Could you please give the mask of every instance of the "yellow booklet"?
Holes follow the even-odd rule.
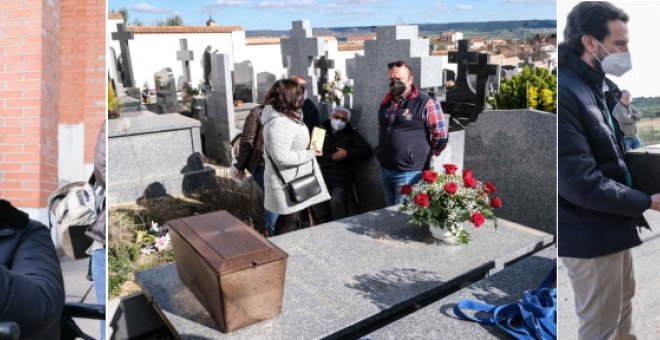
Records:
[[[325,129],[317,128],[319,127],[314,127],[311,136],[310,149],[320,151],[322,152],[325,135]]]

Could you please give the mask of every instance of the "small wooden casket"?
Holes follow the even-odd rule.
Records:
[[[633,178],[633,186],[636,188],[641,190],[650,195],[660,193],[660,144],[647,146],[626,152],[626,161]]]
[[[175,261],[179,277],[197,298],[224,332],[230,332],[255,323],[272,318],[280,314],[282,306],[287,254],[248,226],[226,211],[221,211],[168,221],[174,253]]]

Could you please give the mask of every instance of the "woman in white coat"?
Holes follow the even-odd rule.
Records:
[[[310,206],[330,199],[329,195],[320,170],[316,161],[316,156],[321,156],[321,152],[307,149],[310,143],[309,131],[303,122],[302,110],[304,89],[294,80],[284,79],[276,82],[266,95],[264,108],[261,116],[261,120],[264,126],[263,133],[265,150],[264,201],[265,209],[280,214],[276,229],[276,235],[287,233],[295,230],[298,224],[299,212]],[[290,198],[285,185],[295,179],[310,174],[313,168],[321,189],[320,193],[303,202],[297,203]],[[284,184],[280,179],[276,171],[273,167],[274,163],[284,180]]]

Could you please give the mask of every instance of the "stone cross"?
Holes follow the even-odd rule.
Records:
[[[117,23],[117,32],[112,32],[112,40],[116,40],[119,41],[121,53],[122,67],[123,77],[124,75],[123,84],[126,87],[135,87],[134,75],[133,74],[132,65],[129,48],[128,41],[134,38],[133,32],[125,31],[123,23]]]
[[[212,53],[210,57],[211,68],[210,81],[212,85],[212,89],[207,94],[207,112],[205,120],[201,122],[204,126],[205,136],[205,145],[206,155],[217,160],[222,165],[229,167],[232,161],[231,148],[231,142],[237,133],[234,112],[231,73],[231,54]]]
[[[489,64],[489,55],[485,53],[480,53],[478,56],[478,63],[468,65],[468,73],[476,75],[476,95],[475,106],[485,108],[487,94],[488,92],[487,85],[489,76],[498,75],[499,71],[498,65]]]
[[[458,52],[448,52],[448,62],[457,64],[457,74],[455,84],[461,87],[467,87],[467,65],[471,63],[476,63],[478,60],[478,52],[469,52],[469,41],[466,39],[462,39],[458,41]]]
[[[322,97],[327,91],[323,89],[323,85],[329,81],[328,76],[328,70],[334,68],[334,60],[326,58],[328,56],[321,56],[319,59],[315,60],[314,65],[315,68],[320,70],[320,74],[318,80],[317,87],[318,85],[318,94]]]
[[[290,30],[289,37],[281,40],[281,49],[283,66],[287,68],[290,76],[296,74],[305,78],[308,88],[309,98],[318,103],[318,82],[312,64],[315,58],[325,55],[326,45],[322,38],[313,38],[310,20],[292,21],[292,29]]]
[[[188,50],[187,43],[187,39],[180,39],[180,46],[181,50],[177,51],[177,60],[181,61],[183,75],[185,83],[190,83],[192,78],[190,72],[190,61],[194,60],[193,51]]]
[[[520,66],[521,69],[525,67],[526,66],[530,68],[534,68],[535,67],[535,63],[533,61],[531,56],[527,56],[525,59],[525,60]]]
[[[419,88],[429,88],[442,85],[442,71],[442,58],[429,55],[429,39],[419,39],[418,26],[401,26],[376,27],[376,40],[365,41],[364,55],[356,57],[355,67],[348,70],[347,78],[354,79],[353,107],[350,121],[373,148],[378,144],[378,111],[382,100],[389,90],[388,72],[387,63],[402,60],[410,66],[414,80],[414,84]],[[381,188],[378,162],[373,158],[364,163],[356,165],[355,181],[361,208],[369,210],[385,206],[384,200],[381,194]]]

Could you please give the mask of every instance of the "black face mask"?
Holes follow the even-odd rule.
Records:
[[[402,82],[398,81],[393,81],[391,82],[390,83],[390,90],[392,94],[396,97],[400,97],[405,92],[406,88],[406,84]]]

